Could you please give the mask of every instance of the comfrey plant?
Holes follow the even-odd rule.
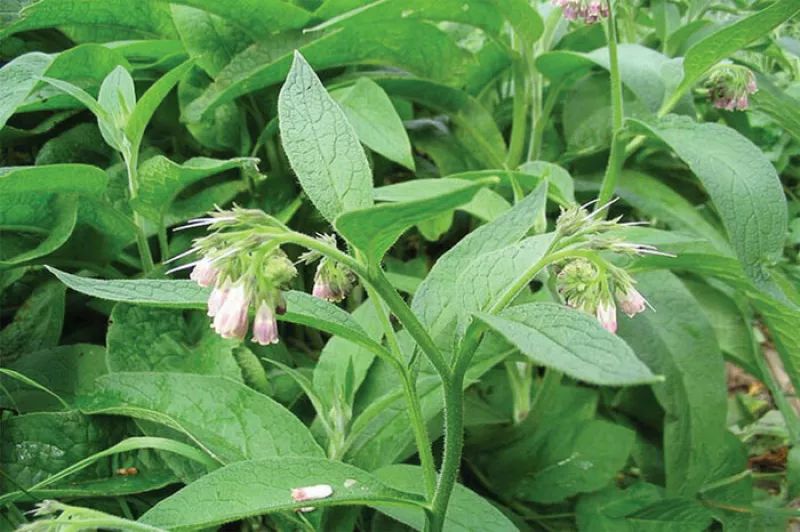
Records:
[[[748,67],[729,63],[723,63],[713,68],[706,82],[709,89],[709,97],[714,107],[731,111],[737,110],[741,111],[749,108],[749,96],[758,92],[758,87],[754,73]]]

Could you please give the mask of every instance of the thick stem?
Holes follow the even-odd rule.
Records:
[[[139,214],[134,209],[133,219],[136,229],[136,240],[143,271],[146,274],[152,271],[154,267],[154,263],[145,232],[144,231],[144,221]],[[125,161],[128,175],[129,191],[131,200],[137,199],[138,191],[138,154],[130,152],[122,154]]]
[[[463,447],[464,435],[463,379],[464,375],[454,375],[452,381],[444,381],[444,407],[445,429],[444,456],[437,489],[432,504],[432,515],[425,528],[425,532],[441,532],[443,528],[450,498],[457,480]]]
[[[612,138],[611,151],[606,171],[598,198],[597,207],[601,207],[610,200],[615,190],[620,168],[619,145],[619,139],[623,126],[624,115],[622,85],[620,76],[617,45],[617,34],[614,10],[616,6],[611,6],[607,22],[608,26],[608,42],[611,85],[612,111]]]

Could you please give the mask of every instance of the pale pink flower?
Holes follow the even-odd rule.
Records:
[[[219,286],[213,289],[208,300],[208,311],[207,315],[210,317],[215,317],[223,305],[230,290],[227,282],[223,286]]]
[[[238,283],[231,288],[224,301],[214,317],[213,326],[217,333],[224,338],[231,338],[243,336],[247,328],[248,319],[249,301],[250,295],[243,283]]]
[[[647,303],[644,297],[635,288],[631,287],[625,291],[617,294],[620,309],[631,318],[637,314],[645,311]]]
[[[266,301],[262,301],[256,312],[253,328],[253,341],[261,345],[277,344],[279,341],[276,317],[270,305]]]
[[[616,333],[617,329],[617,323],[616,308],[612,302],[605,302],[601,301],[597,308],[596,315],[604,329],[612,333]]]
[[[312,291],[312,296],[329,301],[333,301],[337,298],[329,283],[321,279],[317,279],[314,284]]]
[[[198,283],[202,287],[209,287],[215,283],[219,274],[219,270],[213,265],[212,261],[206,258],[203,258],[196,263],[190,275],[190,279]]]

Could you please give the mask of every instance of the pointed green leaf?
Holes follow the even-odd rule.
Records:
[[[371,208],[352,211],[340,215],[335,221],[335,226],[338,232],[357,248],[364,252],[371,263],[379,263],[385,253],[405,231],[414,225],[456,208],[469,202],[480,188],[486,185],[482,182],[474,182],[452,179],[428,179],[409,182],[406,184],[423,193],[425,198],[412,201],[379,205]]]
[[[372,205],[372,177],[368,162],[356,134],[342,110],[328,94],[318,77],[300,54],[296,52],[292,68],[280,93],[278,107],[282,144],[292,166],[306,193],[325,218],[332,222],[340,215],[348,211],[367,208]]]
[[[479,313],[476,317],[517,347],[535,363],[554,368],[576,379],[595,384],[614,386],[641,384],[655,382],[659,380],[636,355],[624,341],[604,329],[595,318],[583,312],[553,303],[535,303],[512,307],[494,315]]]
[[[182,373],[131,372],[110,374],[99,378],[92,394],[81,398],[78,402],[80,410],[89,414],[104,414],[125,415],[162,424],[183,433],[222,463],[251,459],[284,456],[322,456],[323,452],[303,423],[280,404],[240,383],[223,377]]]
[[[663,140],[686,162],[705,187],[717,207],[734,249],[748,275],[759,288],[770,290],[770,269],[782,256],[787,227],[787,209],[782,185],[775,169],[765,155],[751,142],[733,129],[714,123],[699,124],[687,118],[668,117],[660,121],[651,123],[629,120],[636,127]]]
[[[141,517],[140,522],[168,529],[186,529],[205,528],[250,517],[312,506],[317,507],[370,504],[383,504],[406,507],[421,507],[425,503],[421,497],[390,488],[369,473],[347,464],[320,458],[283,458],[267,460],[256,460],[236,463],[215,471],[160,502]],[[297,502],[292,499],[292,489],[328,484],[333,493],[328,497],[313,501]],[[221,489],[225,494],[225,504],[219,504]]]
[[[413,171],[415,167],[409,139],[402,122],[394,106],[385,91],[377,84],[368,78],[360,78],[353,86],[332,92],[331,96],[338,101],[361,141],[369,148],[390,160],[398,163]]]

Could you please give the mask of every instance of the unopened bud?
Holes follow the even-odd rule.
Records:
[[[291,492],[292,499],[296,502],[303,502],[323,499],[329,497],[333,494],[333,488],[329,485],[321,484],[307,487],[293,488]],[[309,512],[315,509],[312,507],[303,507],[299,509],[302,512]]]
[[[596,315],[604,329],[612,333],[616,333],[617,329],[617,323],[616,308],[612,302],[608,301],[601,301],[597,308]]]

